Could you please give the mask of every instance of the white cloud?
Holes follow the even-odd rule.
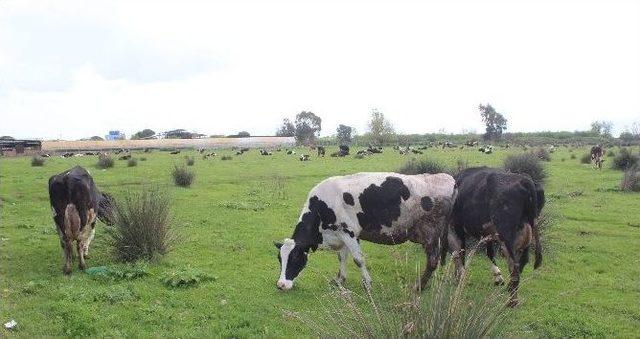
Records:
[[[444,129],[452,133],[467,129],[482,130],[476,105],[488,102],[507,115],[510,131],[587,129],[591,121],[599,119],[613,120],[619,130],[640,117],[640,3],[636,2],[438,2],[423,3],[403,2],[292,2],[288,3],[206,2],[123,2],[70,2],[34,3],[12,2],[0,3],[0,110],[3,117],[0,133],[24,137],[75,138],[104,134],[108,129],[121,129],[131,133],[146,127],[161,131],[172,128],[185,128],[211,134],[227,134],[246,129],[253,134],[272,134],[283,117],[291,117],[301,110],[312,110],[323,118],[323,134],[332,134],[339,123],[349,124],[364,132],[369,108],[379,107],[401,132],[421,133]]]

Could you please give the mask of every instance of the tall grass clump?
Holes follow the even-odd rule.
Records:
[[[189,166],[193,166],[195,162],[195,158],[193,157],[186,157],[186,165]]]
[[[115,162],[110,156],[106,155],[100,155],[97,162],[96,167],[100,169],[112,168],[114,166]]]
[[[399,173],[410,175],[422,174],[451,173],[452,171],[444,165],[436,161],[429,159],[411,159],[401,166],[397,171]]]
[[[365,292],[362,296],[341,286],[328,295],[316,298],[319,304],[316,311],[305,315],[289,311],[288,315],[301,321],[320,337],[337,338],[398,338],[405,337],[428,338],[471,338],[500,337],[503,323],[506,319],[508,295],[500,290],[473,300],[465,296],[468,267],[457,279],[454,266],[451,262],[442,270],[437,270],[431,280],[429,289],[418,295],[413,291],[404,291],[396,285],[391,289],[378,285],[378,292]],[[467,262],[471,261],[468,255]]]
[[[185,167],[175,166],[172,172],[172,176],[175,184],[181,187],[190,187],[195,177],[195,173]]]
[[[232,156],[226,155],[224,156],[223,157],[222,155],[221,160],[225,161],[230,160],[232,160]]]
[[[538,159],[545,161],[551,161],[551,155],[549,150],[541,147],[542,148],[539,148],[533,152]]]
[[[167,193],[157,188],[144,188],[139,192],[130,192],[115,203],[114,210],[115,224],[107,229],[114,254],[119,261],[126,262],[134,262],[140,260],[151,260],[168,252],[173,241],[173,237],[170,227],[171,220],[169,212],[170,208],[170,203]]]
[[[583,164],[590,164],[591,162],[591,157],[590,153],[585,153],[582,157],[581,155],[580,162]]]
[[[621,148],[617,155],[613,159],[613,163],[612,165],[613,169],[622,170],[627,170],[632,168],[637,165],[639,161],[639,157],[637,155],[633,155],[628,148]]]
[[[535,183],[543,183],[547,176],[547,174],[538,156],[532,153],[521,153],[523,154],[510,155],[504,159],[504,168],[509,172],[529,175]]]
[[[128,168],[129,167],[133,167],[137,166],[137,160],[134,158],[130,158],[127,163]]]
[[[36,167],[40,167],[44,165],[45,160],[43,157],[39,156],[33,156],[31,160],[31,166]]]
[[[636,166],[626,170],[621,181],[620,186],[620,190],[628,192],[640,192],[640,167],[636,165]]]

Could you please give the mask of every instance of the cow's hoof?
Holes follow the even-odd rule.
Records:
[[[335,286],[342,286],[344,283],[346,279],[347,278],[340,276],[336,276],[332,281]]]
[[[86,269],[86,264],[79,264],[79,269],[83,271]]]
[[[371,291],[372,287],[371,281],[369,281],[363,280],[362,283],[363,286],[366,291]]]
[[[71,267],[65,267],[67,266],[63,267],[63,273],[66,275],[70,275],[72,271]]]
[[[499,279],[501,280],[495,280],[494,283],[495,286],[503,286],[505,283],[503,279]]]

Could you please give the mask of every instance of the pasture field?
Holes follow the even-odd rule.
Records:
[[[25,337],[76,335],[150,337],[253,337],[302,337],[318,335],[290,312],[327,317],[317,303],[333,288],[327,280],[339,270],[335,253],[314,252],[292,291],[284,293],[275,288],[279,267],[273,243],[291,235],[309,189],[326,177],[365,171],[393,171],[413,156],[402,156],[386,148],[383,154],[363,158],[315,158],[306,163],[280,152],[261,157],[256,150],[223,162],[219,156],[233,152],[221,149],[215,159],[203,160],[193,151],[170,156],[167,152],[134,153],[135,157],[147,157],[135,167],[127,167],[125,161],[116,161],[116,167],[102,171],[95,168],[96,157],[49,158],[42,167],[30,167],[30,158],[0,158],[0,320],[4,323],[14,318],[19,324],[15,331],[0,330],[0,335]],[[567,148],[561,147],[545,165],[549,174],[546,186],[547,207],[560,217],[545,233],[543,267],[533,272],[531,264],[526,267],[520,289],[521,305],[507,313],[508,320],[502,329],[505,336],[589,336],[640,337],[640,195],[616,190],[623,172],[611,170],[609,157],[602,172],[578,161],[587,149],[575,149],[576,160]],[[63,277],[61,251],[48,200],[47,178],[78,164],[89,170],[100,189],[118,196],[146,185],[158,185],[167,189],[172,201],[171,212],[178,241],[172,251],[158,261],[149,263],[146,276],[108,280],[97,279],[79,271],[75,260],[73,275]],[[424,255],[419,245],[384,246],[362,242],[375,292],[411,281],[424,266]],[[470,165],[500,166],[506,154],[522,151],[499,149],[490,156],[471,150],[428,149],[423,156],[455,166],[457,159],[468,160]],[[481,295],[496,289],[492,283],[488,260],[482,255],[475,256],[466,293]],[[98,222],[88,266],[121,267],[110,254],[103,223]],[[183,164],[185,154],[196,156],[194,184],[189,188],[175,188],[169,174],[174,164]],[[167,288],[162,279],[182,270],[207,273],[217,279],[186,288]],[[361,292],[359,272],[350,260],[346,287]],[[507,273],[505,261],[500,258],[499,267]]]

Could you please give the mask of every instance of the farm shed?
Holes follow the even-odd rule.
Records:
[[[0,154],[7,156],[30,155],[34,155],[39,153],[42,148],[42,144],[40,140],[0,140]]]

